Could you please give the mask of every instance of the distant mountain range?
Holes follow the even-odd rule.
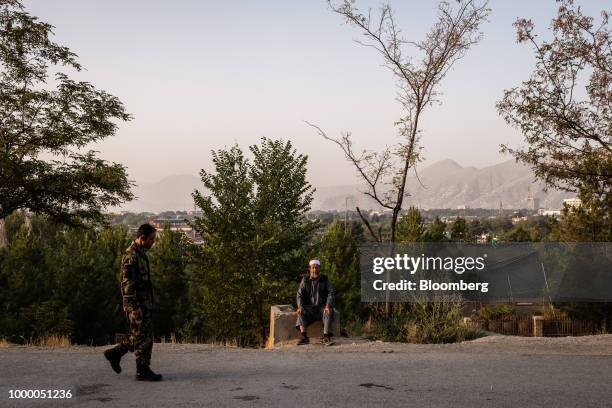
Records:
[[[473,208],[499,208],[501,201],[503,208],[526,208],[529,189],[533,197],[539,199],[541,208],[561,208],[563,199],[574,195],[556,190],[543,191],[544,183],[536,180],[530,168],[511,160],[483,168],[463,167],[451,159],[445,159],[419,170],[417,179],[414,173],[410,176],[407,185],[407,191],[411,194],[406,198],[405,205],[415,205],[423,209],[468,207]],[[177,175],[167,177],[156,183],[139,185],[134,191],[137,199],[122,206],[122,210],[139,212],[143,211],[156,212],[167,210],[185,210],[194,209],[191,194],[194,190],[203,188],[200,179],[194,175]],[[349,209],[358,206],[365,209],[377,209],[378,207],[372,199],[360,193],[365,187],[357,184],[322,187],[317,187],[313,204],[313,210],[343,210],[348,200]]]
[[[544,183],[536,180],[531,169],[523,164],[516,163],[513,159],[494,165],[481,168],[463,167],[451,159],[444,159],[418,171],[418,179],[412,172],[407,183],[408,196],[404,205],[414,205],[424,209],[462,207],[496,209],[501,205],[505,208],[526,208],[529,191],[534,198],[538,199],[541,208],[561,208],[563,199],[574,196],[573,194],[556,190],[543,191]],[[313,208],[326,210],[335,209],[344,209],[348,198],[348,207],[377,208],[376,202],[358,191],[364,191],[365,186],[355,185],[353,186],[339,186],[318,188]]]
[[[203,188],[200,178],[194,175],[186,174],[181,175],[175,175],[166,177],[156,183],[142,184],[135,187],[133,191],[137,199],[122,205],[121,210],[136,212],[154,212],[156,213],[168,210],[193,210],[193,200],[191,195],[194,190]]]

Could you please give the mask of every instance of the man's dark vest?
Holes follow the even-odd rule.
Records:
[[[318,290],[318,299],[321,304],[326,304],[328,293],[328,279],[326,275],[320,274],[318,278],[319,281],[317,286]],[[312,296],[312,280],[308,274],[303,278],[305,282],[306,305],[310,305]]]

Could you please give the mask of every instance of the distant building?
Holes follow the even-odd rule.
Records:
[[[573,197],[573,198],[564,199],[563,202],[564,206],[566,206],[566,205],[571,208],[577,208],[581,206],[583,204],[582,203],[581,199],[577,197]]]
[[[199,243],[203,241],[202,236],[190,226],[185,219],[173,218],[172,219],[166,218],[158,218],[151,221],[151,224],[158,230],[163,232],[166,228],[172,231],[177,231],[181,232],[195,243]]]
[[[539,208],[539,199],[534,197],[533,196],[530,190],[530,188],[528,188],[527,204],[526,208],[528,209],[526,210],[537,211]]]
[[[557,209],[539,209],[538,211],[538,215],[547,216],[557,217],[561,215],[561,210]]]
[[[512,217],[511,221],[513,225],[518,223],[522,221],[526,221],[527,220],[527,216],[518,216],[516,217]]]
[[[386,214],[390,214],[392,210],[388,209],[384,208],[386,209],[376,210],[373,209],[368,212],[369,216],[376,216],[380,217],[385,215]]]

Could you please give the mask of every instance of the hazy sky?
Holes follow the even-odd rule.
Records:
[[[310,156],[309,179],[316,186],[355,183],[355,174],[337,147],[319,137],[303,120],[317,123],[331,135],[350,129],[358,147],[377,148],[397,141],[394,125],[400,114],[393,77],[374,50],[354,43],[361,34],[328,9],[325,0],[195,1],[148,1],[24,0],[27,11],[56,26],[56,40],[74,50],[87,71],[75,75],[121,98],[134,120],[120,125],[117,135],[93,147],[106,159],[126,164],[131,178],[139,183],[154,182],[166,176],[187,173],[195,174],[202,168],[211,169],[210,151],[238,143],[245,148],[263,137],[291,139],[298,151]],[[512,24],[517,17],[531,17],[543,34],[557,8],[553,0],[491,1],[491,21],[483,26],[484,38],[448,75],[442,84],[443,104],[430,109],[424,119],[422,142],[427,163],[450,157],[462,165],[485,166],[509,159],[498,152],[500,143],[518,144],[523,140],[517,131],[508,127],[495,111],[495,104],[504,90],[528,78],[534,64],[532,51],[525,45],[517,45]],[[436,1],[389,1],[406,38],[419,40],[435,20]],[[607,0],[578,1],[591,16],[610,6]],[[356,1],[359,6],[379,7],[379,1]]]

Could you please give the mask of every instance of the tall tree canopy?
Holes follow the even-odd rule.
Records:
[[[17,209],[27,209],[73,225],[89,221],[103,221],[102,209],[131,199],[130,185],[124,166],[99,159],[94,151],[83,151],[87,145],[115,134],[118,121],[128,121],[130,117],[120,100],[86,82],[71,80],[67,73],[71,70],[81,71],[75,53],[51,40],[53,26],[39,20],[25,11],[23,5],[18,0],[0,0],[0,221]]]
[[[249,146],[254,160],[248,160],[239,146],[212,152],[215,172],[200,172],[205,190],[194,192],[193,197],[202,214],[194,219],[193,225],[205,241],[195,254],[197,266],[194,271],[202,283],[207,336],[221,340],[235,340],[241,344],[252,344],[263,341],[268,313],[268,305],[276,303],[286,303],[294,299],[297,276],[305,271],[309,243],[319,223],[307,221],[305,215],[310,209],[314,190],[306,179],[307,157],[296,152],[290,142],[263,138],[261,145]]]
[[[579,7],[575,7],[572,0],[559,0],[558,13],[551,23],[552,38],[547,41],[541,41],[536,34],[534,24],[529,19],[518,19],[515,24],[518,42],[530,44],[535,52],[535,68],[530,78],[518,86],[505,91],[504,95],[497,105],[500,115],[510,124],[520,129],[524,136],[526,145],[514,148],[503,145],[501,150],[510,153],[517,159],[531,165],[536,175],[544,180],[550,186],[576,192],[589,204],[603,203],[609,210],[612,205],[611,191],[612,187],[612,40],[609,23],[610,11],[602,11],[600,20],[584,15]]]

